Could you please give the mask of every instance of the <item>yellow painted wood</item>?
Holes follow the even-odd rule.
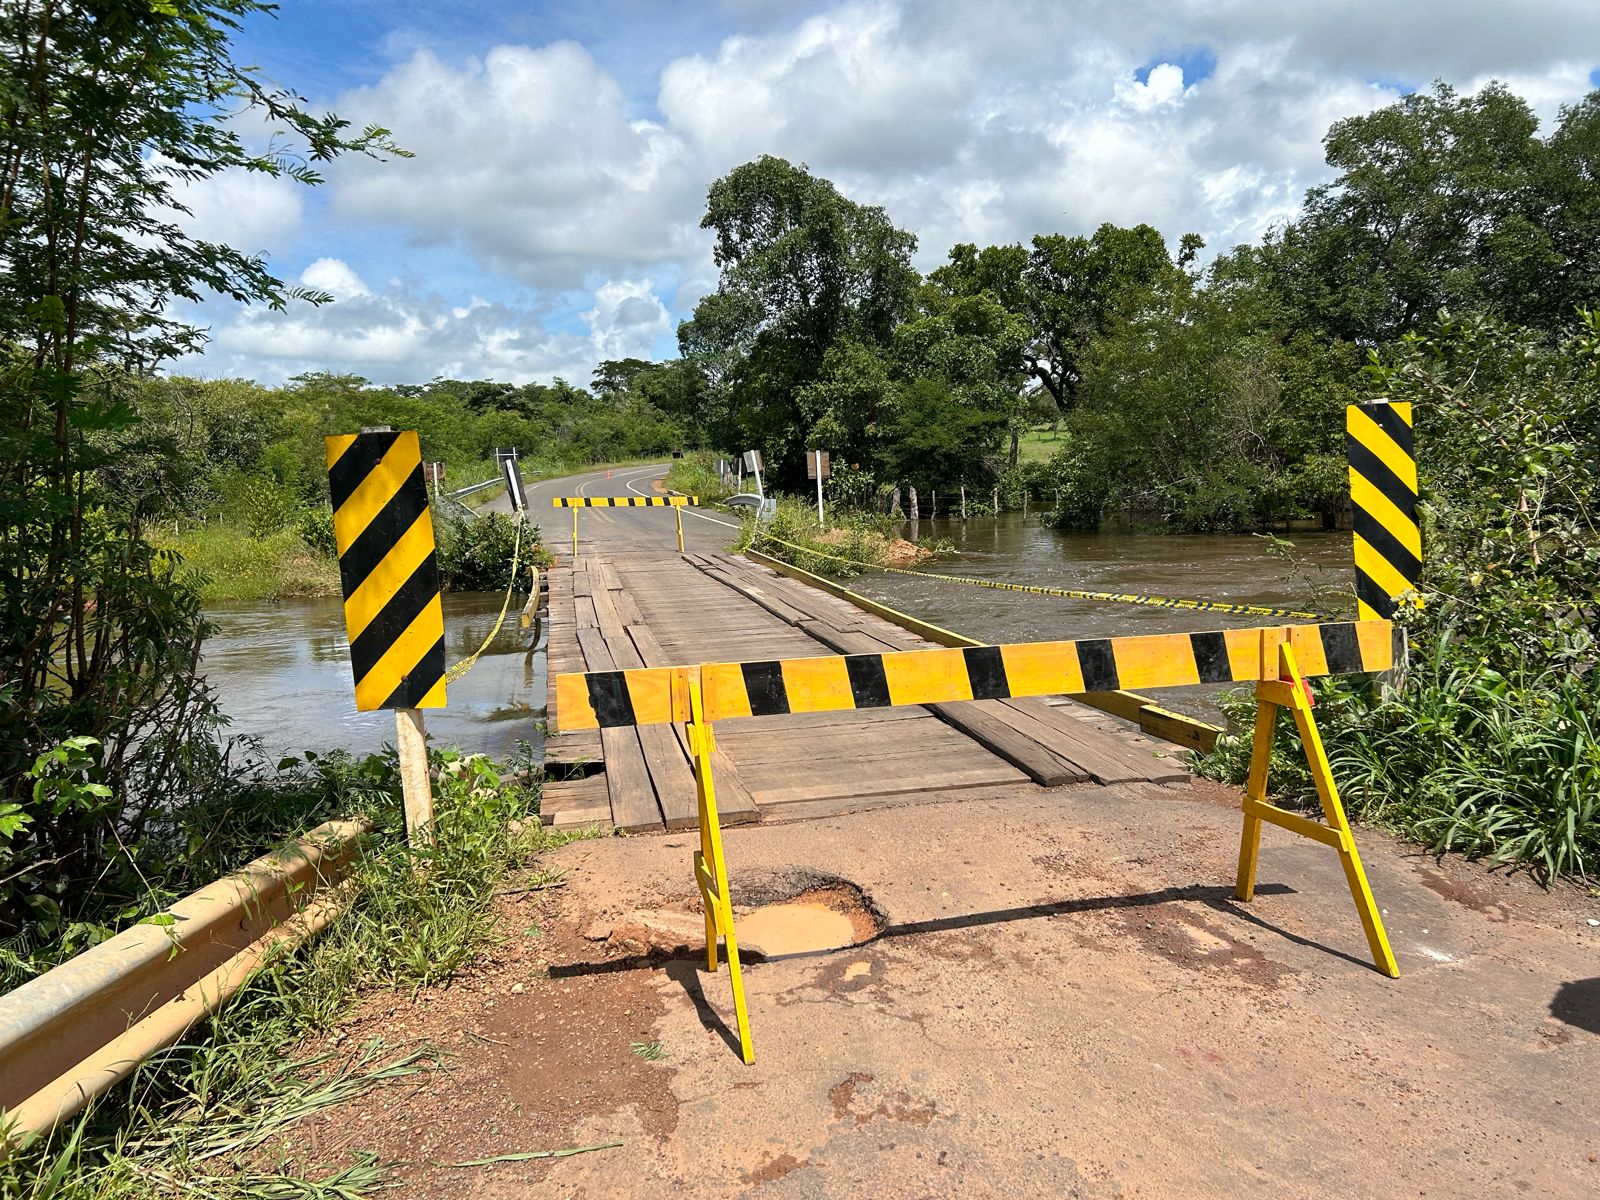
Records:
[[[904,654],[883,654],[884,672],[891,700],[896,704],[915,704],[929,702],[919,698],[937,696],[940,701],[973,699],[964,656],[960,650],[945,649],[919,652],[914,657]]]
[[[1375,456],[1405,485],[1415,492],[1419,486],[1415,458],[1403,452],[1362,407],[1356,404],[1348,409],[1347,428],[1351,435]],[[1393,409],[1398,415],[1401,408],[1406,408],[1404,417],[1409,425],[1409,405],[1393,405]]]
[[[720,933],[726,948],[742,1061],[747,1065],[753,1064],[754,1056],[723,848],[712,767],[715,740],[705,714],[701,682],[691,674],[688,680],[689,709],[688,740],[693,759],[702,847],[695,857],[696,882],[701,892],[707,927],[707,970],[714,973],[717,967],[717,938]]]
[[[856,708],[844,659],[836,656],[786,660],[782,662],[782,673],[789,699],[790,712],[813,712],[846,710]],[[743,673],[739,671],[737,685],[740,696],[744,695]],[[732,672],[716,677],[718,681],[732,680]],[[716,719],[718,705],[712,703],[712,719]]]
[[[355,687],[358,711],[374,711],[399,687],[402,680],[416,665],[419,657],[416,647],[420,645],[432,647],[443,635],[442,605],[439,596],[434,595]],[[425,702],[422,707],[436,706]]]
[[[1199,675],[1188,634],[1173,634],[1114,639],[1112,643],[1119,680],[1126,688],[1180,686],[1200,683]]]
[[[1393,979],[1399,976],[1399,969],[1363,868],[1304,687],[1304,677],[1291,643],[1278,646],[1280,679],[1258,683],[1258,707],[1249,778],[1247,783],[1236,890],[1239,900],[1251,900],[1256,882],[1261,824],[1266,821],[1337,850],[1376,968]],[[1326,823],[1321,824],[1268,803],[1266,796],[1272,742],[1279,707],[1289,707],[1316,787]]]

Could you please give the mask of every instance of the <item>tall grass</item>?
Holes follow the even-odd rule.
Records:
[[[340,595],[337,560],[310,547],[296,529],[285,528],[257,537],[243,527],[219,520],[170,534],[157,530],[151,540],[163,548],[177,551],[183,558],[182,574],[198,583],[201,600],[206,603]]]
[[[377,825],[346,884],[346,908],[319,939],[272,962],[193,1040],[154,1057],[74,1124],[0,1162],[0,1195],[12,1200],[122,1200],[133,1197],[281,1200],[321,1197],[355,1200],[383,1187],[387,1171],[373,1156],[357,1154],[351,1162],[318,1164],[292,1161],[277,1141],[291,1125],[399,1077],[441,1068],[440,1054],[431,1045],[390,1046],[376,1040],[337,1054],[293,1056],[296,1043],[337,1021],[363,992],[383,988],[413,991],[446,978],[475,957],[493,935],[492,896],[511,869],[531,865],[540,851],[569,839],[539,826],[537,791],[504,777],[489,759],[446,751],[435,755],[437,844],[432,850],[413,851],[405,844],[394,760],[375,756],[342,768],[356,777],[348,796],[361,798]]]

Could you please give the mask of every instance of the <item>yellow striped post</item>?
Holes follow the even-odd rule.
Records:
[[[324,439],[357,710],[394,709],[408,832],[414,844],[431,841],[432,801],[427,769],[425,736],[420,709],[446,706],[444,626],[434,536],[416,431],[372,430]]]
[[[1414,448],[1412,406],[1407,402],[1347,406],[1347,451],[1354,529],[1354,550],[1358,615],[1363,620],[1392,618],[1402,597],[1416,590],[1421,571],[1422,549],[1416,510],[1418,479]]]

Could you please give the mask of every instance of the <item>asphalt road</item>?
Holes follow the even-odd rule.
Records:
[[[665,476],[670,464],[658,463],[645,466],[600,470],[528,482],[524,485],[532,521],[540,527],[545,545],[570,544],[572,512],[552,508],[551,499],[566,496],[610,497],[662,495],[651,484]],[[675,517],[669,508],[653,509],[591,509],[578,512],[580,544],[594,543],[609,549],[652,549],[666,551],[676,549]],[[699,554],[725,550],[741,526],[728,515],[687,507],[682,510],[686,548]],[[502,491],[479,510],[506,513],[511,511],[509,497]]]

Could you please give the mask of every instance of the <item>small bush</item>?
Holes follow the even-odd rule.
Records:
[[[449,591],[502,591],[510,584],[518,531],[518,519],[504,514],[492,513],[469,517],[452,515],[435,506],[434,519],[442,588]],[[521,533],[523,562],[532,562],[534,549],[539,545],[539,527],[528,524]]]

